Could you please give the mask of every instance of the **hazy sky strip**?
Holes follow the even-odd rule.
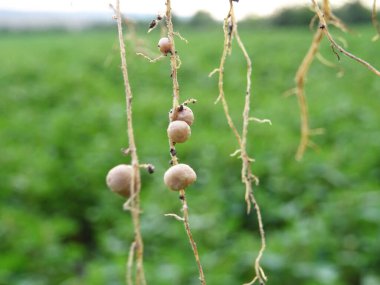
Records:
[[[68,13],[83,12],[110,12],[109,3],[114,3],[114,1],[106,0],[24,0],[0,0],[0,10],[37,11],[68,12]],[[229,0],[172,0],[172,6],[173,12],[179,16],[190,16],[199,10],[208,11],[215,19],[224,19],[228,10]],[[242,18],[251,15],[267,15],[272,13],[276,10],[285,6],[294,5],[307,6],[312,1],[306,0],[240,0],[236,5],[235,12],[238,18]],[[165,6],[165,0],[121,0],[121,7],[123,11],[128,14],[155,14],[164,12]],[[331,0],[332,5],[339,5],[348,1],[340,0]],[[367,0],[362,3],[366,2],[371,0]]]

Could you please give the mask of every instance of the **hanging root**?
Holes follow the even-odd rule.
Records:
[[[372,39],[372,41],[377,41],[379,39],[380,35],[380,24],[377,18],[377,9],[376,0],[373,0],[372,13],[371,17],[373,26],[374,26],[376,30],[376,34]]]
[[[121,68],[124,82],[127,114],[127,127],[128,141],[129,145],[127,149],[123,152],[131,156],[132,176],[130,188],[131,190],[131,198],[123,205],[131,210],[132,219],[134,228],[135,239],[131,247],[130,253],[127,264],[126,280],[128,284],[132,284],[132,273],[131,273],[134,261],[136,262],[136,276],[135,285],[146,285],[143,264],[143,243],[140,224],[140,193],[141,185],[139,164],[134,135],[132,117],[132,94],[129,82],[125,48],[122,27],[122,17],[120,11],[120,0],[116,0],[115,17],[117,24],[120,50],[121,64]]]
[[[180,199],[182,203],[183,218],[175,214],[166,214],[166,216],[170,216],[184,223],[185,230],[189,240],[199,272],[199,278],[201,285],[206,285],[206,282],[198,251],[197,247],[190,229],[189,220],[188,204],[186,199],[185,190],[181,189],[180,192]],[[173,52],[170,57],[171,67],[171,76],[173,84],[173,97],[172,110],[175,112],[180,105],[179,87],[177,75],[177,72],[181,65],[180,59],[177,53]],[[172,48],[175,52],[175,46],[174,36],[177,36],[181,39],[186,41],[179,33],[175,33],[173,27],[171,9],[171,0],[166,0],[166,21],[169,41],[172,43]],[[177,154],[174,143],[169,138],[169,145],[171,156],[171,164],[174,165],[178,164],[178,159]],[[193,99],[189,99],[182,104],[194,103],[197,101]]]
[[[336,55],[338,60],[340,59],[339,52],[360,63],[378,76],[380,76],[380,72],[367,62],[346,51],[345,49],[336,42],[329,32],[328,27],[328,23],[332,24],[344,31],[348,31],[348,29],[331,11],[329,0],[324,0],[323,3],[322,10],[320,9],[316,0],[311,0],[312,2],[315,13],[320,22],[318,30],[316,31],[309,49],[297,71],[295,78],[296,84],[296,93],[300,110],[300,120],[301,136],[299,145],[296,154],[296,160],[301,160],[308,146],[316,146],[310,139],[311,134],[314,132],[310,130],[309,124],[308,109],[304,88],[307,74],[310,66],[315,57],[319,57],[321,62],[327,65],[332,65],[317,54],[319,46],[323,37],[326,36],[330,43],[332,48],[332,52]],[[342,76],[343,72],[340,68],[337,76]],[[312,22],[315,22],[315,15]]]
[[[254,264],[255,276],[249,285],[258,280],[260,284],[265,284],[267,279],[260,265],[260,262],[266,245],[265,240],[265,234],[260,209],[255,199],[252,187],[253,183],[258,185],[258,178],[252,174],[251,164],[254,160],[249,157],[247,153],[247,139],[249,122],[254,121],[262,123],[271,123],[269,119],[262,120],[255,118],[249,116],[250,109],[251,87],[252,63],[238,32],[234,11],[233,0],[230,0],[230,8],[226,18],[225,18],[223,27],[224,35],[224,46],[219,66],[210,73],[209,78],[217,72],[219,75],[218,85],[219,89],[219,95],[216,100],[215,103],[221,102],[227,122],[235,137],[239,148],[229,156],[234,156],[239,155],[239,157],[242,161],[242,168],[241,173],[242,181],[245,185],[245,200],[247,207],[247,214],[250,213],[252,204],[256,212],[258,222],[261,241],[261,245],[259,253],[256,258]],[[232,50],[232,41],[235,38],[242,52],[247,64],[247,81],[245,95],[245,101],[242,115],[243,121],[242,132],[240,134],[229,113],[229,106],[226,100],[223,84],[224,80],[224,69],[227,56],[231,54]]]
[[[308,109],[306,99],[304,92],[304,86],[307,74],[310,66],[318,50],[321,41],[323,37],[322,31],[318,28],[314,36],[310,47],[300,66],[299,67],[295,77],[296,85],[296,93],[300,110],[301,132],[301,137],[296,156],[297,161],[303,158],[302,157],[310,140],[309,135],[310,130],[308,120]]]
[[[132,273],[134,256],[135,252],[136,244],[136,242],[133,242],[130,247],[130,251],[129,252],[127,266],[126,270],[127,274],[127,284],[129,285],[133,285]]]

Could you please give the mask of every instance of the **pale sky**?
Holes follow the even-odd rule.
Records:
[[[0,0],[0,10],[39,11],[43,11],[66,12],[70,13],[79,12],[109,12],[109,3],[114,4],[115,0]],[[179,16],[191,16],[198,10],[202,10],[210,12],[216,19],[224,19],[229,4],[227,0],[172,0],[172,5],[173,13]],[[267,15],[271,13],[276,9],[291,5],[310,5],[311,0],[240,0],[236,5],[235,12],[238,18],[242,18],[248,15]],[[121,0],[121,8],[124,13],[131,14],[156,14],[160,12],[164,12],[165,6],[165,0]],[[331,4],[341,5],[345,0],[332,0]],[[368,2],[372,2],[372,0],[364,0],[363,3]]]

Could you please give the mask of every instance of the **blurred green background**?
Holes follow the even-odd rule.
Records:
[[[0,150],[0,285],[75,284],[124,284],[125,265],[133,233],[130,214],[122,211],[123,199],[111,193],[105,186],[105,174],[116,164],[130,162],[119,150],[127,145],[124,92],[119,58],[116,27],[70,32],[59,31],[0,33]],[[252,170],[260,179],[260,186],[255,188],[255,194],[262,211],[268,245],[262,263],[271,284],[329,284],[380,285],[380,79],[359,64],[343,56],[339,62],[325,39],[322,43],[320,53],[345,71],[342,78],[336,77],[339,69],[329,68],[316,61],[312,64],[306,85],[311,127],[323,127],[326,134],[313,138],[319,149],[309,149],[301,163],[293,160],[299,139],[299,110],[296,97],[285,97],[282,93],[294,87],[294,75],[311,41],[312,34],[307,27],[257,28],[247,23],[242,25],[241,36],[253,61],[253,83],[252,116],[270,119],[274,125],[252,123],[249,128],[249,151],[256,160]],[[199,101],[192,108],[196,116],[190,141],[177,147],[181,161],[190,164],[198,173],[198,182],[187,191],[192,231],[197,243],[208,284],[240,284],[253,278],[253,262],[260,246],[259,234],[255,214],[245,215],[244,186],[240,182],[241,161],[228,155],[238,148],[219,105],[213,105],[218,93],[216,76],[208,79],[208,73],[218,66],[223,44],[222,27],[191,28],[187,25],[178,28],[189,44],[177,40],[177,49],[182,61],[179,76],[181,99],[195,98]],[[142,172],[142,229],[145,245],[145,266],[148,284],[198,284],[198,272],[182,223],[163,215],[167,213],[180,213],[181,204],[176,193],[165,188],[162,178],[170,160],[166,131],[171,100],[171,82],[168,58],[153,64],[134,54],[141,46],[157,55],[158,30],[147,35],[145,26],[136,30],[140,40],[127,41],[129,72],[134,98],[134,124],[140,162],[155,164],[156,172],[152,175]],[[225,91],[234,121],[240,126],[245,86],[245,60],[235,44],[225,69]],[[371,42],[375,30],[369,26],[354,26],[351,35],[332,30],[336,37],[345,36],[350,51],[380,68],[380,42]]]

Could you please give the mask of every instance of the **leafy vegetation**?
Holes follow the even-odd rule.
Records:
[[[92,284],[124,285],[125,262],[133,235],[130,214],[122,211],[123,200],[109,191],[105,184],[105,175],[110,168],[129,159],[121,155],[120,149],[126,146],[125,107],[116,33],[114,29],[73,33],[53,32],[3,34],[0,46],[1,75],[0,134],[0,182],[0,284]],[[295,162],[294,157],[299,137],[299,116],[296,98],[281,95],[294,86],[293,77],[311,40],[311,33],[306,29],[250,29],[240,31],[253,60],[253,116],[271,119],[273,125],[251,124],[249,150],[255,157],[254,172],[260,179],[260,186],[255,189],[263,214],[268,246],[263,262],[270,284],[333,284],[337,285],[354,284],[374,285],[380,283],[380,206],[380,112],[380,80],[361,66],[343,56],[339,63],[325,40],[321,51],[325,57],[345,69],[344,77],[336,78],[337,70],[315,62],[309,74],[306,88],[312,127],[325,127],[325,134],[314,138],[319,148],[315,151],[309,149],[302,162]],[[185,149],[178,146],[182,159],[192,165],[198,175],[198,181],[188,191],[191,224],[209,284],[240,284],[248,281],[251,276],[253,260],[260,243],[256,218],[245,214],[244,188],[240,181],[240,161],[229,156],[236,148],[233,137],[222,113],[221,105],[213,105],[218,93],[216,78],[208,78],[208,73],[217,66],[222,47],[223,36],[220,28],[216,30],[181,30],[181,34],[189,40],[189,44],[178,41],[177,46],[182,63],[179,73],[182,98],[196,98],[194,132]],[[134,119],[137,143],[141,163],[154,163],[156,170],[154,175],[142,174],[142,228],[145,245],[145,258],[148,284],[198,284],[196,267],[182,224],[163,215],[178,211],[177,193],[167,190],[163,182],[163,173],[169,167],[166,130],[171,99],[170,73],[166,59],[153,64],[136,55],[127,42],[130,78],[134,94]],[[225,88],[233,118],[240,122],[244,94],[245,62],[236,50],[227,62]],[[380,67],[379,42],[370,42],[374,32],[369,26],[355,29],[362,37],[352,34],[345,35],[351,51]],[[155,52],[159,35],[153,33],[146,37],[145,30],[138,33],[144,37],[146,47]]]

